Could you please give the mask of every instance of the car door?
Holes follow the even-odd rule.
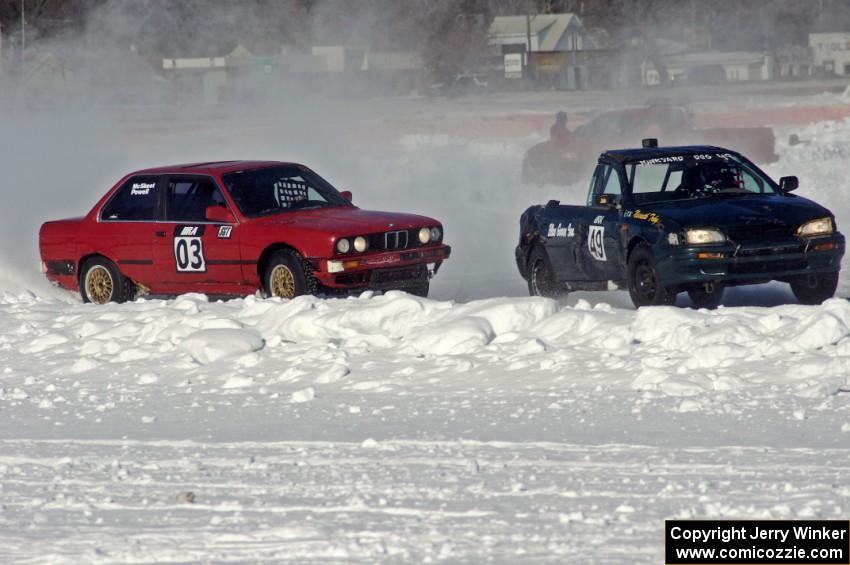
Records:
[[[233,222],[207,221],[206,210],[210,205],[230,208],[214,178],[207,176],[183,175],[168,175],[163,184],[164,202],[163,215],[155,236],[155,253],[160,279],[170,288],[179,292],[197,291],[215,293],[230,293],[243,283],[240,248],[240,231],[238,223],[230,210]]]
[[[579,259],[580,250],[577,245],[578,241],[578,221],[586,207],[571,205],[561,205],[558,201],[552,200],[541,210],[538,228],[543,239],[545,248],[556,279],[560,281],[578,281],[587,280],[586,273],[582,270]]]
[[[612,163],[600,163],[597,167],[588,200],[588,205],[584,210],[579,221],[578,231],[579,237],[577,244],[580,250],[579,257],[583,271],[587,273],[587,279],[593,281],[620,280],[624,277],[622,256],[623,250],[621,231],[623,224],[622,199],[624,179],[619,168]],[[607,196],[608,204],[600,204],[599,199],[601,195]]]
[[[99,242],[94,250],[112,259],[123,274],[136,282],[149,287],[156,283],[155,257],[153,246],[155,232],[159,229],[156,221],[162,189],[162,177],[155,175],[140,175],[128,178],[102,207],[99,212],[97,222],[94,227],[93,239]]]

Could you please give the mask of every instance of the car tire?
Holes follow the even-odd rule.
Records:
[[[534,296],[539,296],[556,299],[561,297],[567,294],[566,290],[556,281],[547,257],[545,252],[542,247],[538,245],[533,248],[529,256],[527,266],[529,295]]]
[[[688,289],[687,293],[695,308],[712,310],[717,308],[721,303],[724,293],[724,287],[720,285],[715,285],[713,292],[707,292],[704,285],[700,285]]]
[[[273,253],[267,262],[264,271],[262,285],[265,297],[276,297],[290,299],[303,295],[316,293],[317,282],[308,263],[296,252],[292,250],[280,250]]]
[[[675,301],[675,294],[672,290],[661,285],[658,277],[654,255],[648,246],[641,244],[634,249],[628,258],[628,287],[631,300],[637,309],[643,306],[670,305]]]
[[[824,301],[834,296],[836,291],[839,277],[839,272],[834,272],[830,273],[825,273],[801,276],[795,279],[790,283],[793,294],[801,304],[812,305],[820,304]]]
[[[133,299],[135,294],[135,287],[131,281],[122,275],[116,265],[111,261],[103,257],[92,257],[84,262],[80,270],[80,294],[84,303],[106,304],[110,302],[122,303]]]

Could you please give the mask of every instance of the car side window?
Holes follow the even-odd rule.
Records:
[[[758,179],[748,171],[742,168],[741,173],[742,188],[750,192],[760,193],[764,193],[764,183],[759,179]]]
[[[187,222],[201,222],[206,221],[206,207],[211,206],[221,205],[226,206],[226,202],[220,190],[214,181],[210,178],[186,177],[188,178],[173,177],[168,180],[166,191],[166,217],[168,221]]]
[[[604,178],[604,185],[602,185],[602,189],[598,194],[604,194],[621,195],[622,191],[620,179],[618,174],[615,168],[609,165],[606,165],[606,170]]]
[[[156,212],[158,199],[158,185],[159,177],[151,176],[140,176],[131,178],[122,185],[101,211],[101,221],[154,221]]]
[[[619,196],[622,194],[622,190],[619,176],[615,168],[607,164],[601,164],[597,166],[593,179],[588,204],[592,205],[597,195],[604,194],[610,194]]]

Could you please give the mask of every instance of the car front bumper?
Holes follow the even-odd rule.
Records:
[[[326,288],[341,290],[352,289],[365,290],[369,289],[380,290],[409,288],[425,282],[437,272],[443,261],[449,257],[451,252],[450,246],[440,243],[419,248],[371,253],[361,255],[314,259],[310,262],[314,265],[314,276]]]
[[[669,247],[669,253],[657,257],[656,266],[659,278],[665,286],[673,286],[712,282],[730,285],[752,284],[772,280],[788,281],[798,276],[839,271],[845,248],[845,237],[839,233],[833,235],[813,238],[762,242],[737,245],[730,244],[682,247]]]

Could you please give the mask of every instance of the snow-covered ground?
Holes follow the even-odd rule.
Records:
[[[0,297],[0,408],[0,562],[25,561],[67,563],[241,561],[415,561],[440,560],[661,562],[661,524],[665,517],[845,518],[850,507],[848,444],[850,425],[850,302],[838,298],[820,307],[725,308],[712,312],[667,307],[628,311],[581,301],[574,307],[539,298],[496,298],[460,304],[391,294],[347,299],[245,300],[210,303],[201,295],[99,307],[25,295]]]
[[[0,560],[66,563],[353,560],[507,562],[528,559],[568,562],[661,562],[661,520],[668,517],[844,518],[850,510],[850,458],[850,302],[837,298],[821,307],[725,308],[712,312],[666,307],[628,311],[582,301],[573,307],[538,298],[497,298],[459,304],[392,294],[345,299],[245,300],[211,303],[201,295],[101,307],[6,293],[0,300],[0,403],[4,425],[0,427]]]
[[[8,165],[9,181],[28,188],[9,194],[0,232],[6,242],[0,246],[0,509],[0,563],[231,562],[546,562],[661,563],[664,518],[841,518],[850,513],[850,302],[839,297],[818,307],[798,306],[784,284],[732,290],[721,309],[711,312],[680,308],[631,309],[626,293],[576,293],[563,302],[528,297],[512,259],[519,214],[527,204],[554,198],[581,201],[586,186],[522,190],[518,181],[522,151],[536,139],[475,141],[442,136],[408,135],[396,143],[348,151],[306,139],[291,158],[308,162],[343,188],[353,189],[358,205],[432,214],[442,219],[454,254],[434,281],[432,301],[395,293],[339,299],[209,301],[201,295],[96,307],[42,284],[34,254],[34,230],[42,219],[82,212],[126,169],[171,161],[241,156],[281,158],[287,143],[227,136],[202,139],[170,132],[140,154],[140,141],[70,146],[71,130],[48,137],[51,125],[34,123],[35,136],[21,140],[21,159]],[[767,168],[771,175],[799,174],[800,192],[832,207],[844,232],[850,231],[845,172],[850,159],[850,123],[777,129],[780,141],[793,132],[811,143],[780,147],[781,160]],[[94,180],[90,161],[112,158]],[[41,150],[64,170],[41,166]],[[846,276],[838,295],[850,295]]]

